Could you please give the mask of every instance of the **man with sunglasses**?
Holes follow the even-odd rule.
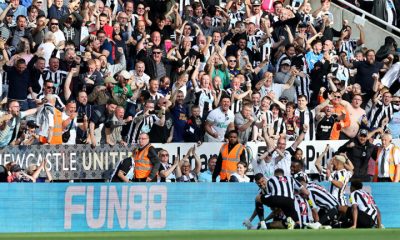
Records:
[[[170,76],[171,68],[167,61],[163,56],[163,51],[161,47],[159,46],[155,46],[151,49],[151,56],[147,57],[144,49],[140,50],[138,54],[138,59],[144,62],[145,64],[145,73],[150,76],[151,79],[155,79],[159,80],[161,78],[165,76]]]
[[[328,99],[326,100],[318,106],[316,108],[316,112],[319,112],[331,103],[333,106],[333,114],[335,122],[333,126],[331,131],[330,140],[349,139],[348,138],[345,134],[341,133],[342,130],[349,127],[351,123],[350,116],[346,109],[341,103],[342,98],[342,94],[339,92],[334,92],[328,95]]]
[[[38,94],[36,98],[36,104],[41,104],[45,102],[44,100],[47,95],[53,95],[56,100],[55,103],[55,107],[60,110],[64,109],[65,106],[63,102],[59,96],[54,93],[55,89],[54,83],[52,80],[48,80],[43,84],[43,88],[41,92],[41,93]]]

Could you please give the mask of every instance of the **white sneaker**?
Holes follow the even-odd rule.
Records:
[[[252,225],[250,221],[248,220],[250,219],[245,219],[245,222],[244,220],[243,224],[248,230],[252,229]]]
[[[265,221],[261,221],[260,224],[260,229],[262,230],[266,230],[267,228]]]
[[[288,217],[286,221],[287,227],[287,229],[293,230],[295,226],[295,223],[291,217]]]
[[[320,229],[322,225],[318,222],[314,222],[316,223],[304,223],[305,226],[312,229]]]
[[[323,225],[319,228],[322,229],[331,229],[333,228],[329,225]]]

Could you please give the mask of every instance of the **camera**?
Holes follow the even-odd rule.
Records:
[[[77,123],[83,123],[85,115],[85,113],[83,112],[79,113],[78,112],[77,119]]]
[[[336,114],[332,114],[332,116],[335,122],[339,122],[340,120],[338,115]]]

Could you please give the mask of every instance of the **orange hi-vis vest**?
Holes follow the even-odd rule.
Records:
[[[62,126],[62,112],[55,108],[54,109],[54,126],[52,132],[53,130],[53,135],[49,144],[54,145],[59,145],[63,143],[62,138],[63,129]]]
[[[50,142],[48,142],[48,138],[44,136],[40,136],[39,139],[40,142],[44,144],[47,143],[51,144],[52,145],[60,145],[63,143],[62,138],[63,129],[62,126],[62,112],[55,108],[54,109],[54,126],[52,130],[53,134],[52,138],[51,138]]]
[[[394,162],[394,155],[397,148],[398,150],[398,147],[394,146],[392,146],[392,148],[389,153],[389,176],[393,183],[396,170],[396,166]],[[381,161],[382,160],[378,158],[379,157],[382,150],[382,148],[379,148],[377,154],[377,158],[375,162],[375,172],[374,176],[373,181],[376,182],[378,181],[379,169],[379,161]]]
[[[134,169],[135,178],[139,179],[146,178],[150,175],[153,165],[148,157],[148,153],[149,149],[152,146],[149,143],[146,147],[141,150],[137,149],[134,156],[135,166],[135,171]]]
[[[240,157],[244,149],[243,145],[239,143],[235,145],[233,149],[229,152],[228,151],[228,143],[226,143],[221,147],[220,154],[221,152],[222,161],[222,165],[220,175],[220,180],[229,180],[230,176],[237,171],[237,165],[240,160]]]

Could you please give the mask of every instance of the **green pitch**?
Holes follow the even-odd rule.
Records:
[[[346,229],[342,230],[337,229],[333,230],[278,230],[258,231],[254,230],[250,231],[245,230],[203,231],[157,231],[135,232],[107,232],[85,233],[29,233],[7,234],[0,234],[0,239],[16,240],[17,239],[77,239],[105,239],[109,240],[114,239],[120,240],[124,239],[153,240],[195,240],[199,239],[214,240],[220,240],[224,239],[229,240],[269,240],[283,239],[308,240],[312,239],[321,240],[345,240],[349,239],[354,240],[392,240],[399,239],[400,233],[400,229],[378,229],[358,230]]]

